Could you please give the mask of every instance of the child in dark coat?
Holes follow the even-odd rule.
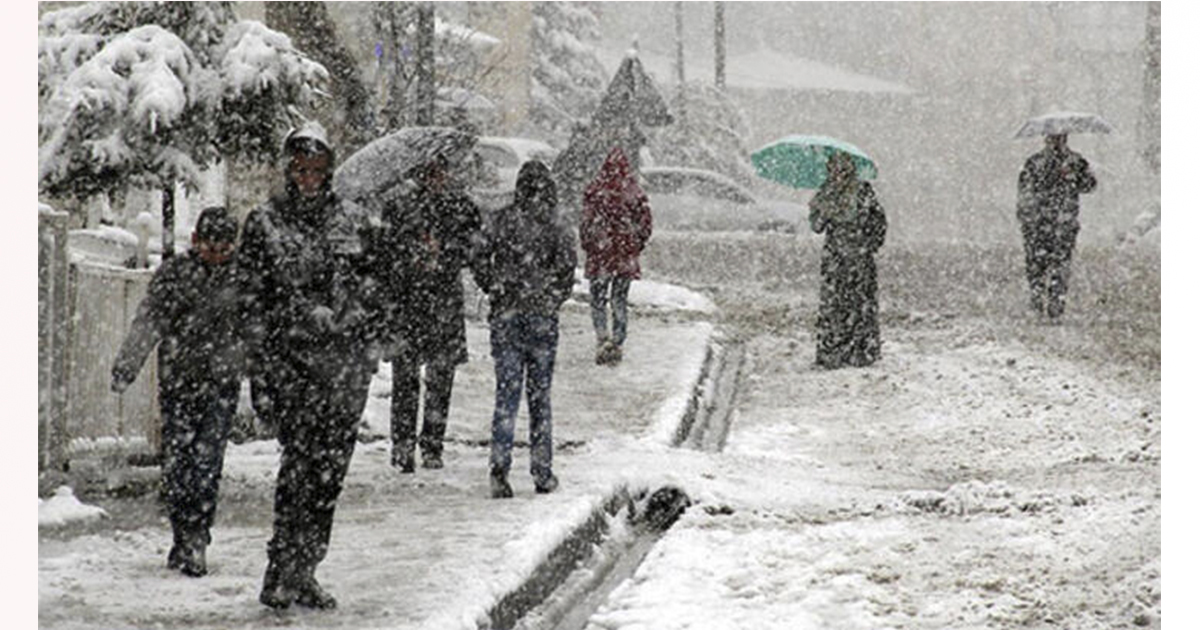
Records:
[[[238,226],[223,207],[205,209],[198,218],[190,252],[166,260],[156,271],[112,368],[112,390],[120,394],[133,382],[151,351],[158,346],[159,398],[162,420],[162,471],[167,509],[173,532],[173,544],[167,558],[168,567],[197,578],[207,573],[205,553],[213,522],[226,444],[237,403],[243,364],[236,266],[232,259]]]

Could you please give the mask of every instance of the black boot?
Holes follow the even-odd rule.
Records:
[[[490,486],[492,498],[496,499],[513,497],[513,489],[507,480],[507,476],[505,473],[493,470],[490,475]]]
[[[393,467],[397,468],[403,473],[411,473],[415,472],[415,453],[411,450],[407,450],[401,447],[393,446],[391,457],[391,463]]]
[[[313,574],[313,570],[302,572],[295,585],[295,604],[302,606],[324,610],[329,610],[337,607],[337,600],[320,586]]]
[[[277,563],[270,560],[264,576],[262,589],[259,596],[259,602],[271,608],[280,609],[288,608],[297,599],[297,594],[294,588],[288,583],[291,576]]]
[[[535,478],[535,492],[539,494],[547,494],[553,492],[558,488],[559,482],[556,476],[551,473],[544,478],[538,479]]]
[[[205,551],[208,540],[207,534],[194,530],[194,526],[181,526],[178,530],[176,541],[168,555],[168,567],[179,570],[185,575],[192,577],[200,577],[207,574],[206,557]]]
[[[206,545],[199,541],[188,544],[187,550],[184,556],[180,569],[183,574],[192,577],[201,577],[207,574],[206,557]]]

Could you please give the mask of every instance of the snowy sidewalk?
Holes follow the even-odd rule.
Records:
[[[554,390],[555,471],[563,482],[558,492],[543,496],[533,494],[526,448],[514,452],[514,500],[489,499],[487,464],[494,384],[486,327],[481,321],[468,323],[469,363],[459,368],[451,410],[445,469],[402,476],[388,465],[390,443],[384,438],[358,445],[336,516],[329,555],[317,575],[340,600],[337,612],[269,611],[256,602],[270,529],[271,500],[280,450],[274,440],[229,446],[218,519],[208,557],[210,576],[190,580],[164,567],[171,534],[163,518],[156,525],[121,531],[104,528],[76,537],[39,536],[39,626],[47,628],[197,627],[476,628],[498,602],[526,582],[550,552],[621,489],[653,488],[670,479],[670,441],[694,390],[714,331],[707,318],[704,298],[664,285],[636,283],[632,302],[658,306],[640,309],[633,315],[624,363],[614,369],[593,364],[594,339],[585,305],[572,301],[564,311]],[[368,438],[387,436],[390,366],[384,363],[374,379],[366,413]],[[528,430],[523,402],[517,440]]]

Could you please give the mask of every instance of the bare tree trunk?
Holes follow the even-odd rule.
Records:
[[[1145,44],[1144,78],[1142,111],[1143,156],[1149,166],[1156,175],[1160,173],[1161,162],[1161,7],[1159,2],[1148,2],[1147,6]]]
[[[685,88],[684,53],[683,32],[683,9],[684,3],[676,0],[675,5],[676,69],[679,93],[678,113],[681,122],[686,121]]]
[[[329,72],[332,91],[344,118],[344,145],[339,152],[343,155],[348,155],[374,137],[373,118],[369,93],[362,80],[362,74],[352,55],[341,42],[324,2],[266,2],[264,7],[267,26],[291,36],[295,47],[323,65]]]
[[[716,1],[714,11],[714,41],[715,63],[715,86],[720,90],[724,90],[726,83],[725,77],[726,61],[725,18],[725,3],[721,1]]]
[[[408,90],[412,77],[407,64],[413,48],[408,43],[407,27],[412,17],[412,2],[376,2],[374,7],[375,27],[382,46],[380,65],[380,70],[384,75],[385,83],[381,115],[385,129],[391,132],[408,124],[409,117],[408,106]]]
[[[435,18],[433,2],[421,2],[418,8],[417,33],[417,50],[416,123],[423,126],[434,125],[436,89],[434,62]]]
[[[175,209],[175,187],[173,182],[164,186],[162,193],[162,206],[161,210],[162,224],[162,260],[166,260],[174,255]]]

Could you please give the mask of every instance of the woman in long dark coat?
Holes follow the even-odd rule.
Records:
[[[822,367],[867,366],[879,359],[881,344],[878,319],[877,278],[874,254],[883,244],[886,232],[886,217],[870,184],[859,180],[850,155],[838,152],[827,162],[828,176],[810,204],[810,224],[814,232],[826,234],[821,263],[820,305],[818,314],[816,364]]]

